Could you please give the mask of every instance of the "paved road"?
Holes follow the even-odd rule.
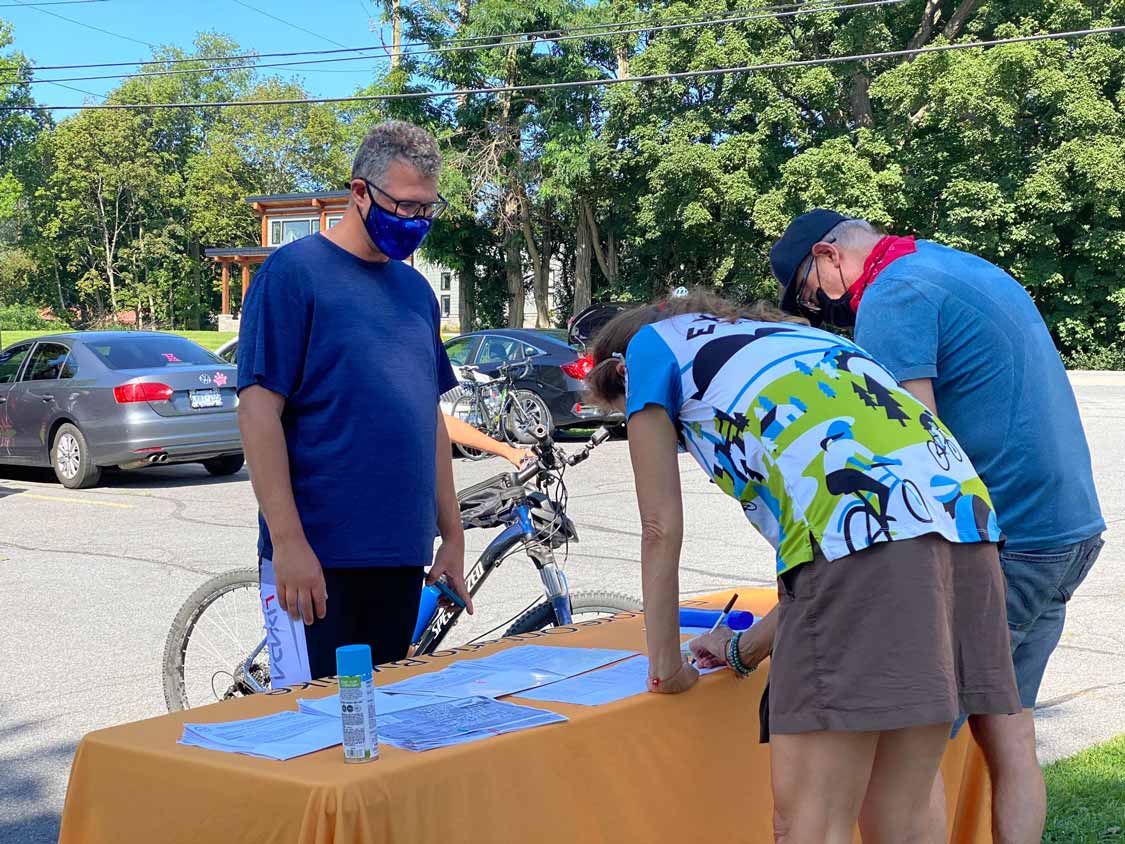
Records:
[[[81,736],[90,730],[160,714],[165,709],[159,680],[162,645],[172,617],[187,595],[211,574],[253,564],[256,534],[253,496],[245,472],[223,481],[208,477],[200,467],[170,467],[113,476],[100,489],[73,493],[58,486],[49,473],[0,468],[0,675],[5,685],[0,695],[0,840],[9,844],[42,844],[55,840],[71,757]],[[1041,757],[1056,759],[1125,731],[1125,628],[1121,610],[1125,589],[1125,544],[1120,541],[1125,520],[1125,377],[1082,373],[1074,378],[1092,448],[1103,509],[1110,527],[1104,556],[1072,603],[1066,633],[1044,683],[1038,720]],[[569,475],[570,511],[583,541],[572,548],[567,569],[573,589],[612,589],[639,595],[638,528],[625,443],[611,441]],[[773,556],[742,519],[741,512],[705,481],[687,457],[682,463],[688,532],[680,583],[685,594],[708,592],[736,584],[772,585]],[[515,557],[503,566],[478,599],[478,618],[456,633],[464,641],[519,613],[541,587],[532,567]],[[497,461],[457,465],[458,484],[465,485],[500,470]],[[482,549],[489,536],[474,531],[469,538],[470,552]]]

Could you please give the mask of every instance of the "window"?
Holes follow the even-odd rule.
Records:
[[[331,229],[335,227],[343,218],[343,214],[335,214],[333,215],[328,215],[326,218],[326,225],[327,229]]]
[[[8,384],[15,381],[21,367],[31,349],[31,343],[15,346],[5,351],[0,354],[0,384]]]
[[[479,364],[483,365],[506,362],[512,358],[514,353],[518,351],[521,345],[517,340],[511,338],[499,336],[489,336],[484,339],[478,359]]]
[[[452,279],[452,272],[442,272],[441,274],[440,287],[441,291],[451,291]]]
[[[314,217],[292,217],[270,218],[270,231],[269,246],[281,246],[319,231],[319,216]]]
[[[444,319],[450,317],[451,313],[451,297],[447,295],[443,295],[440,302],[441,308],[441,315]]]
[[[449,342],[445,347],[448,356],[452,364],[458,366],[463,366],[467,364],[471,358],[479,338],[476,336],[465,336]]]
[[[76,369],[68,359],[70,351],[66,346],[54,343],[41,343],[36,347],[24,376],[24,381],[35,381],[65,379],[74,377]]]
[[[223,359],[189,340],[171,335],[160,336],[152,335],[137,335],[139,336],[89,342],[85,344],[112,370],[157,369],[197,366],[209,366],[226,364]]]

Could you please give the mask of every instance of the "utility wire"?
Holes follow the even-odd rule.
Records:
[[[321,39],[338,47],[344,47],[344,45],[332,39],[300,26],[240,0],[233,0],[236,4],[304,33]]]
[[[757,14],[617,30],[610,32],[566,35],[544,38],[543,42],[552,42],[612,38],[625,35],[734,24],[767,18],[772,19],[829,11],[841,11],[897,4],[906,0],[860,0],[856,2],[828,7],[806,8],[781,13]],[[111,74],[27,80],[31,83],[57,81],[82,81],[120,78],[124,79],[218,72],[241,69],[291,67],[362,60],[367,62],[376,56],[349,56],[324,59],[274,63],[231,65],[226,66],[172,70],[146,71],[127,74]],[[533,46],[540,42],[533,40],[516,40],[482,45],[451,45],[420,50],[398,51],[401,58],[454,52],[488,50],[511,46]]]
[[[42,111],[86,109],[105,110],[129,110],[266,106],[456,98],[474,95],[598,87],[624,83],[639,83],[698,78],[792,68],[819,66],[1009,45],[1014,44],[1078,38],[1096,35],[1125,32],[1125,25],[988,40],[938,45],[890,51],[751,65],[618,78],[611,77],[600,79],[565,82],[499,86],[438,91],[406,92],[390,94],[333,97],[213,102],[168,102],[141,104],[113,104],[78,106],[0,106],[0,112],[19,111]]]
[[[108,0],[47,0],[47,2],[7,3],[0,3],[0,8],[29,7],[64,5],[69,5],[83,3],[95,3],[108,2]]]
[[[12,6],[30,8],[47,15],[60,19],[69,23],[121,39],[133,42],[150,48],[155,49],[154,45],[148,42],[123,35],[80,21],[46,9],[40,8],[36,4],[17,2]]]
[[[220,62],[225,61],[258,60],[264,58],[287,58],[310,55],[325,55],[352,52],[388,51],[386,46],[365,46],[326,50],[296,51],[262,53],[250,53],[222,56],[213,56],[171,59],[147,59],[130,61],[60,65],[36,65],[31,70],[64,70],[109,67],[127,67],[154,64],[173,64],[206,61]],[[651,18],[628,21],[534,31],[501,33],[448,39],[447,44],[473,43],[495,39],[569,34],[573,32],[639,25],[650,23],[654,25],[684,21],[717,20],[730,13],[725,13],[721,16],[656,19]],[[827,0],[797,0],[787,3],[755,9],[754,13],[800,7],[814,7],[820,10],[831,10],[837,7],[835,2]],[[400,45],[400,50],[428,46],[428,42],[411,42]]]

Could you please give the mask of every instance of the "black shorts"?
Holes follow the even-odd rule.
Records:
[[[386,567],[324,568],[327,593],[326,617],[307,626],[300,622],[289,623],[287,619],[274,619],[274,624],[283,624],[289,637],[303,635],[308,659],[308,669],[311,679],[334,676],[336,672],[336,647],[350,644],[369,644],[376,664],[392,662],[406,657],[417,617],[424,574],[423,566],[394,566]],[[302,680],[297,669],[279,665],[279,679]],[[281,654],[287,659],[296,649],[292,647],[275,650],[271,644],[271,664]],[[265,606],[267,629],[270,624],[269,608]],[[272,566],[266,570],[267,580],[272,580]],[[263,572],[262,565],[269,566],[269,561],[260,561],[260,577]]]

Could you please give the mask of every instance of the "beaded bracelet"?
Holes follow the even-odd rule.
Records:
[[[749,676],[755,669],[746,666],[741,659],[739,652],[739,643],[741,635],[741,630],[733,636],[729,642],[727,648],[727,662],[738,677],[743,678]]]

